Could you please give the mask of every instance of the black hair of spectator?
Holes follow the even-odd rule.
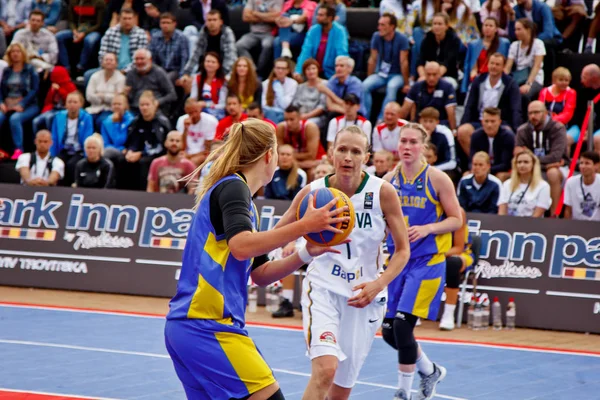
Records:
[[[259,113],[262,114],[263,112],[261,104],[258,102],[252,102],[247,108],[248,111],[255,110],[259,110]]]
[[[498,32],[498,28],[500,27],[499,23],[497,19],[493,17],[489,17],[485,19],[484,23],[488,21],[493,21],[497,29],[494,37],[492,40],[488,49],[488,54],[494,54],[498,50],[500,43],[500,37]]]
[[[489,59],[489,58],[496,57],[502,58],[503,62],[503,64],[507,64],[506,63],[507,58],[503,54],[499,52],[496,52],[489,56],[488,61]]]
[[[221,20],[223,19],[222,14],[218,9],[212,9],[206,14],[211,15],[218,15]]]
[[[534,41],[537,37],[537,33],[536,24],[532,21],[527,18],[522,18],[517,20],[515,24],[520,23],[524,28],[530,32],[531,37],[529,47],[527,51],[526,56],[528,56],[531,54],[533,47],[533,43]],[[517,60],[514,61],[517,62]]]
[[[120,15],[126,14],[135,15],[133,16],[137,15],[136,11],[134,9],[126,7],[127,8],[122,8],[120,12]]]
[[[352,93],[348,93],[343,97],[343,101],[346,103],[349,103],[355,105],[359,105],[360,103],[360,99],[356,94]]]
[[[237,99],[237,100],[240,104],[242,103],[240,98],[237,94],[233,93],[230,92],[227,96],[226,99],[227,100],[231,98],[233,98]]]
[[[321,5],[320,8],[326,10],[327,17],[332,18],[330,19],[335,20],[336,15],[336,11],[334,7],[330,5]]]
[[[594,151],[586,151],[581,154],[580,159],[583,158],[590,160],[594,163],[592,164],[596,164],[600,163],[600,154]]]
[[[300,113],[299,107],[298,107],[294,105],[290,105],[283,111],[286,113]]]
[[[29,14],[29,18],[34,15],[37,15],[42,17],[42,20],[45,20],[45,14],[39,9],[33,9]]]
[[[387,12],[386,12],[381,16],[388,19],[389,24],[395,27],[397,26],[397,19],[395,15],[391,13]]]
[[[427,143],[427,149],[432,151],[436,157],[437,155],[438,157],[438,149],[436,145],[429,141]]]
[[[176,16],[169,12],[164,12],[160,14],[159,19],[159,20],[168,19],[169,19],[174,22],[177,22]]]
[[[496,107],[486,107],[483,111],[484,114],[486,114],[494,116],[501,116],[501,112],[500,108]]]

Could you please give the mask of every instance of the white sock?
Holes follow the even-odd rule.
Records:
[[[416,363],[416,367],[418,371],[427,376],[431,375],[434,371],[434,365],[423,351],[421,348],[421,354],[420,358],[417,359]]]
[[[442,317],[450,317],[454,318],[454,313],[456,308],[456,304],[447,304],[446,302],[444,309],[444,316]]]
[[[283,289],[282,293],[282,297],[290,301],[291,302],[293,301],[293,297],[294,291],[293,289]]]
[[[406,393],[409,397],[410,399],[410,396],[412,385],[414,378],[414,372],[403,372],[399,370],[398,373],[398,383],[399,389],[404,389]]]

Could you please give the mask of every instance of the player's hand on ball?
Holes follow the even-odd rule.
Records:
[[[411,243],[423,238],[432,233],[432,231],[430,225],[416,225],[408,227],[408,232],[409,240]]]
[[[348,210],[347,206],[342,207],[331,210],[338,202],[339,198],[335,198],[322,207],[315,209],[313,205],[313,195],[311,194],[308,199],[308,205],[305,213],[302,219],[306,224],[310,233],[325,231],[326,230],[341,234],[343,231],[334,227],[333,225],[350,220],[350,217],[336,217],[340,214]]]
[[[358,308],[363,308],[370,304],[380,292],[384,289],[381,284],[378,280],[362,283],[354,287],[352,291],[361,290],[361,292],[355,296],[349,299],[347,303],[350,306]]]
[[[336,249],[333,247],[327,247],[319,246],[312,244],[309,241],[306,245],[306,248],[311,257],[316,257],[326,253],[330,253],[339,254],[341,253],[341,251]],[[351,241],[351,239],[347,239],[340,243],[340,245],[344,244],[352,242]]]

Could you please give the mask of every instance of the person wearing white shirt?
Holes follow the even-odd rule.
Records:
[[[32,153],[25,153],[20,155],[17,161],[15,168],[19,173],[21,177],[21,183],[30,186],[56,186],[57,182],[64,177],[65,164],[59,157],[51,157],[49,151],[52,144],[52,136],[50,131],[46,130],[41,130],[36,133],[35,141],[36,151]]]
[[[292,102],[298,86],[298,82],[291,78],[292,69],[292,65],[290,60],[286,58],[280,58],[275,61],[273,69],[267,80],[263,81],[262,86],[262,97],[261,102],[264,111],[265,117],[277,124],[283,121],[283,115],[284,111]]]
[[[360,107],[360,100],[356,94],[346,94],[343,99],[345,103],[345,115],[339,116],[330,120],[327,133],[327,143],[328,149],[332,146],[336,136],[339,131],[349,126],[355,125],[362,129],[370,143],[372,127],[371,122],[362,116],[358,114]]]
[[[505,215],[525,217],[543,217],[544,213],[549,209],[552,203],[549,184],[542,179],[540,163],[538,158],[529,150],[525,149],[514,157],[512,163],[512,167],[511,178],[504,182],[498,202],[499,209],[497,215]]]
[[[113,53],[105,53],[102,59],[102,68],[94,73],[89,80],[86,90],[86,99],[91,105],[85,109],[94,119],[95,127],[96,131],[100,132],[103,120],[112,114],[111,110],[113,97],[118,93],[122,92],[125,86],[125,77],[117,68],[117,56]]]
[[[208,154],[217,129],[218,122],[217,118],[207,113],[201,111],[201,104],[194,98],[188,98],[185,104],[184,110],[186,114],[179,117],[176,124],[176,130],[183,133],[183,148],[185,157],[198,166],[203,162]]]
[[[399,118],[401,107],[398,102],[390,102],[385,106],[383,114],[383,123],[379,124],[373,129],[372,140],[372,148],[373,152],[385,150],[393,154],[394,160],[399,160],[398,147],[401,127],[408,123],[407,121]]]
[[[597,168],[600,164],[600,155],[593,151],[587,151],[580,156],[579,163],[579,168],[581,175],[572,177],[567,180],[564,191],[564,204],[565,206],[564,219],[570,219],[592,221],[600,221],[600,174],[596,173]]]

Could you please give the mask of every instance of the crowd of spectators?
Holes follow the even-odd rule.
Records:
[[[565,189],[566,217],[600,219],[600,181],[590,171],[597,170],[600,147],[600,113],[595,112],[593,147],[582,154],[578,169],[582,174],[567,180],[573,147],[583,133],[573,115],[600,92],[599,62],[585,66],[580,78],[559,65],[559,57],[579,51],[593,53],[600,26],[600,7],[586,1],[494,0],[430,0],[373,2],[381,12],[365,55],[366,71],[354,71],[360,57],[351,56],[352,39],[346,26],[348,2],[336,0],[246,0],[241,17],[248,30],[238,38],[230,25],[230,7],[222,0],[23,0],[0,0],[0,120],[1,157],[14,162],[24,184],[102,187],[172,193],[193,193],[194,187],[180,183],[226,138],[233,123],[256,117],[274,125],[279,143],[279,178],[260,193],[268,198],[291,199],[304,185],[329,170],[327,153],[339,129],[356,124],[370,136],[373,155],[366,170],[380,177],[396,165],[399,129],[409,121],[421,122],[429,134],[427,162],[446,172],[456,184],[462,207],[469,211],[540,217],[553,214]],[[582,80],[578,93],[569,85],[573,79]],[[185,13],[185,25],[178,22]]]

